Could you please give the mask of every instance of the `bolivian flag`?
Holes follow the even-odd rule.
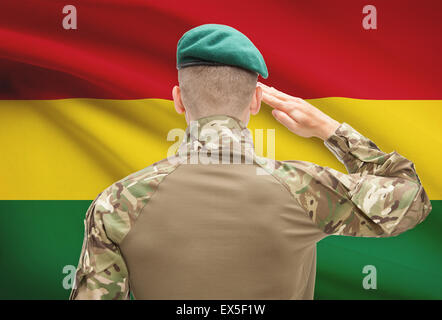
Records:
[[[376,28],[364,28],[367,1],[353,0],[265,1],[203,1],[87,0],[66,2],[57,0],[2,0],[0,4],[0,269],[0,298],[18,298],[65,299],[69,296],[72,268],[77,265],[83,237],[83,217],[92,199],[110,184],[163,158],[174,141],[167,140],[168,132],[174,128],[186,129],[184,118],[174,112],[171,89],[177,83],[176,50],[177,41],[186,30],[205,23],[217,23],[232,26],[247,35],[264,55],[269,71],[269,78],[263,82],[285,92],[305,99],[339,121],[348,123],[375,142],[385,152],[396,151],[413,161],[424,186],[432,201],[433,210],[428,219],[414,229],[397,237],[382,239],[329,237],[318,244],[318,264],[315,299],[343,299],[442,298],[442,253],[440,249],[442,218],[442,42],[442,1],[370,0],[377,18],[367,22]],[[251,118],[250,129],[275,129],[277,160],[300,159],[346,171],[319,140],[299,138],[273,120],[269,107],[264,105],[259,115]],[[367,265],[376,267],[376,284],[366,287]],[[256,151],[266,156],[266,149]]]

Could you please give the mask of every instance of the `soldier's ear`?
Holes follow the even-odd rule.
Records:
[[[262,88],[259,86],[257,86],[255,90],[255,92],[252,98],[251,104],[250,107],[250,112],[252,115],[256,115],[259,112],[262,100]]]
[[[179,86],[175,85],[173,88],[172,93],[175,109],[176,109],[177,113],[181,114],[185,112],[186,111],[183,103],[182,103],[180,90]]]

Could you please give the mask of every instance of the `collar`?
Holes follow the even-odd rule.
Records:
[[[191,121],[187,128],[182,142],[178,150],[179,154],[206,151],[214,152],[215,151],[228,148],[235,153],[254,155],[254,150],[253,139],[251,133],[243,122],[235,117],[224,115],[214,115],[205,117]]]

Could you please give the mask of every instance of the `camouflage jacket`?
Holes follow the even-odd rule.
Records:
[[[280,161],[259,157],[254,153],[251,133],[240,120],[225,116],[213,116],[200,119],[189,126],[178,152],[174,155],[133,174],[113,184],[102,192],[91,204],[86,214],[84,240],[71,299],[128,299],[131,290],[128,264],[120,246],[145,210],[149,213],[149,204],[152,197],[158,190],[160,185],[173,171],[187,163],[196,163],[198,155],[205,154],[205,161],[232,159],[232,154],[237,156],[241,163],[251,163],[276,179],[284,188],[306,217],[319,232],[315,242],[328,235],[338,235],[364,237],[382,237],[395,236],[415,226],[424,220],[431,210],[431,204],[416,173],[413,163],[396,152],[384,153],[377,146],[345,122],[323,143],[347,168],[348,173],[344,173],[306,161]],[[219,151],[230,149],[226,156]]]

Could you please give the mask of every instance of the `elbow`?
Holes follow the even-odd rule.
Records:
[[[408,230],[412,229],[425,220],[428,216],[432,209],[432,206],[427,194],[420,184],[416,196],[407,210],[399,221],[390,231],[385,234],[385,236],[396,236]]]

